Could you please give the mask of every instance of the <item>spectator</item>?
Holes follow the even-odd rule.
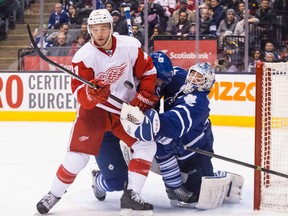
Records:
[[[47,41],[48,35],[49,37],[48,30],[48,26],[45,24],[43,24],[42,28],[40,25],[39,30],[37,29],[36,28],[33,34],[35,41],[38,47],[41,48],[41,34],[43,31],[43,43],[42,47],[45,49],[51,47],[52,45],[53,44],[49,41]],[[31,46],[32,47],[33,47],[32,43]]]
[[[227,16],[224,20],[221,21],[217,29],[218,45],[218,47],[222,47],[223,45],[223,41],[226,36],[234,35],[233,34],[233,33],[235,29],[237,22],[238,22],[235,16],[236,15],[234,10],[232,9],[228,9],[226,13],[226,17]]]
[[[53,44],[53,46],[56,42],[57,44],[57,38],[59,33],[64,33],[66,36],[65,40],[67,43],[67,44],[71,45],[73,40],[72,41],[72,37],[69,33],[68,35],[69,25],[66,23],[62,23],[64,24],[61,24],[59,31],[54,32],[52,33],[47,37],[47,41]]]
[[[78,14],[78,23],[88,22],[87,21],[87,20],[91,12],[93,11],[92,4],[90,4],[90,1],[85,1],[83,7],[80,8]]]
[[[70,24],[70,22],[68,14],[65,10],[62,9],[62,4],[60,3],[56,3],[54,7],[54,12],[51,13],[50,16],[48,23],[48,29],[59,29],[61,25],[61,24],[66,23]]]
[[[196,1],[193,0],[187,0],[187,8],[192,11],[196,10],[195,9],[195,5],[194,2]],[[181,8],[181,0],[177,0],[178,2],[176,5],[176,10],[180,8]],[[205,2],[211,1],[209,0],[205,0]]]
[[[194,23],[191,23],[189,27],[189,31],[188,34],[184,34],[183,36],[195,36],[196,34],[196,23],[192,22]]]
[[[96,9],[105,9],[106,7],[106,3],[110,2],[108,1],[110,0],[97,0],[96,3]]]
[[[78,0],[61,0],[58,2],[62,4],[62,9],[66,11],[67,12],[69,12],[69,8],[71,5],[75,5],[75,2],[76,4]]]
[[[109,11],[111,13],[114,9],[115,11],[115,6],[113,2],[112,1],[108,1],[105,5],[105,9]]]
[[[113,20],[113,30],[114,34],[116,32],[121,35],[128,35],[128,29],[126,21],[121,20],[120,18],[121,16],[119,11],[115,10],[111,13]]]
[[[78,0],[78,2],[76,4],[76,8],[78,8],[80,10],[84,8],[92,8],[93,4],[93,0]]]
[[[24,19],[24,0],[16,0],[17,11],[16,12],[16,23],[21,24],[25,24]]]
[[[269,0],[261,0],[260,8],[256,11],[255,16],[255,17],[259,19],[260,22],[259,23],[261,33],[260,38],[262,38],[263,41],[268,40],[274,40],[275,38],[275,33],[273,29],[272,23],[271,11],[272,11],[269,5]]]
[[[274,54],[270,52],[265,52],[264,61],[267,62],[274,62],[275,61],[274,56]]]
[[[151,37],[149,38],[149,42],[148,44],[150,52],[153,52],[154,50],[154,40],[156,36],[165,35],[163,36],[167,35],[171,35],[171,33],[164,31],[163,30],[159,25],[156,25],[153,29],[153,33]]]
[[[180,0],[180,2],[179,9],[175,10],[172,15],[172,21],[171,19],[172,25],[176,25],[179,22],[180,12],[184,12],[183,11],[187,13],[188,14],[188,18],[187,18],[189,22],[190,23],[195,22],[196,15],[193,11],[188,9],[188,1],[186,0]]]
[[[252,58],[250,58],[248,66],[248,71],[254,73],[256,72],[256,65],[257,61],[261,60],[265,60],[263,58],[262,52],[260,48],[254,48],[253,52],[252,53]]]
[[[236,12],[236,17],[238,20],[239,21],[243,19],[243,15],[245,8],[245,2],[241,1],[242,2],[239,2],[237,11]]]
[[[220,0],[211,0],[211,7],[213,11],[213,14],[212,19],[215,24],[216,24],[217,27],[217,29],[221,21],[225,19],[226,18],[226,14],[225,11],[219,3]]]
[[[133,19],[134,24],[136,24],[140,27],[138,28],[144,28],[144,20],[142,20],[141,14],[144,9],[144,2],[140,2],[138,7],[138,11],[135,15],[134,21]]]
[[[70,19],[70,24],[69,28],[73,29],[78,28],[79,28],[80,25],[78,17],[78,13],[77,13],[75,5],[70,5],[68,9],[69,21]]]
[[[201,11],[200,15],[201,15],[200,21],[200,25],[199,29],[200,35],[212,35],[216,37],[216,30],[217,30],[215,22],[212,22],[212,18],[211,17],[208,9],[207,8],[203,8]]]
[[[86,43],[85,40],[85,36],[81,34],[80,33],[77,37],[76,41],[74,43],[73,42],[69,51],[69,55],[71,56],[75,56],[73,55]]]
[[[136,14],[137,14],[138,10],[139,2],[134,0],[123,0],[123,3],[127,4],[126,5],[126,6],[130,7],[130,14],[133,19],[134,19]]]
[[[183,11],[179,13],[180,17],[179,15],[179,21],[176,25],[172,25],[170,33],[173,35],[181,36],[186,35],[189,33],[190,25],[189,21],[188,20],[188,14],[184,11]]]
[[[245,19],[241,19],[243,20],[238,21],[238,23],[237,23],[233,33],[236,36],[245,36]],[[247,14],[248,18],[248,24],[253,24],[255,25],[259,23],[259,19],[249,13]],[[246,13],[244,10],[243,12],[243,17],[247,16],[246,15]]]
[[[57,40],[56,44],[49,48],[47,52],[47,56],[67,56],[70,50],[70,46],[66,41],[67,36],[66,35],[64,32],[59,32],[58,37],[57,35]]]
[[[120,5],[119,11],[120,9],[119,13],[120,11],[120,20],[125,21],[126,21],[126,15],[124,9],[125,7],[129,7],[130,9],[130,6],[124,2],[123,1]],[[131,16],[131,21],[131,23],[133,19]],[[129,14],[131,15],[131,13]]]
[[[236,40],[232,38],[232,39],[227,42],[224,47],[224,51],[227,56],[228,61],[228,65],[227,72],[239,72],[243,71],[244,67],[244,64],[243,59],[244,53],[243,44],[239,43],[240,42]]]
[[[139,26],[135,24],[133,24],[132,27],[132,33],[133,37],[137,38],[141,43],[143,49],[144,43],[144,37],[141,31],[139,31]]]
[[[264,50],[264,54],[266,57],[266,53],[270,53],[268,54],[272,53],[273,55],[273,61],[279,61],[280,59],[280,55],[275,51],[275,47],[272,41],[268,41],[265,43]]]
[[[84,22],[82,23],[80,29],[81,27],[81,31],[80,34],[82,34],[84,36],[85,40],[85,42],[88,42],[89,41],[91,37],[89,33],[88,32],[87,28],[87,24],[88,23]]]
[[[164,11],[161,5],[154,3],[154,0],[148,0],[148,36],[149,38],[152,36],[154,27],[157,25],[158,25],[163,29],[161,30],[166,31],[168,23],[169,18],[166,16]],[[144,21],[144,11],[142,11],[141,14],[142,22],[145,22]],[[144,23],[140,23],[142,24]]]
[[[173,13],[176,9],[177,3],[176,5],[176,0],[154,0],[154,3],[156,3],[162,6],[163,10],[164,10],[167,17],[171,17]]]
[[[220,58],[215,60],[215,66],[214,68],[215,72],[227,72],[228,62],[227,56],[226,55]]]

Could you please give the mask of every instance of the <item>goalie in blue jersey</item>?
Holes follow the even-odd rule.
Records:
[[[210,64],[206,63],[198,63],[190,67],[188,72],[179,67],[174,67],[174,74],[172,80],[165,87],[160,90],[160,95],[164,95],[165,99],[164,112],[159,114],[155,109],[148,110],[145,115],[140,112],[138,108],[126,104],[122,107],[121,116],[121,121],[125,131],[133,137],[143,141],[149,141],[154,140],[157,144],[157,152],[155,157],[165,184],[167,193],[172,205],[181,206],[190,206],[202,209],[209,209],[214,208],[220,205],[224,202],[239,202],[241,195],[244,178],[236,174],[225,172],[220,172],[214,173],[211,158],[191,151],[185,150],[185,146],[201,149],[213,153],[213,144],[214,140],[209,117],[210,112],[208,95],[215,81],[215,73]],[[154,63],[158,73],[157,64]]]

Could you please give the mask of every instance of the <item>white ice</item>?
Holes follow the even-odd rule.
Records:
[[[35,206],[42,196],[48,192],[56,171],[64,156],[72,123],[24,122],[0,122],[0,144],[1,148],[0,153],[0,195],[1,199],[0,204],[0,216],[32,216],[36,211]],[[175,208],[170,206],[169,201],[166,195],[161,177],[151,172],[142,192],[142,197],[147,201],[153,203],[155,208],[154,215],[179,216],[193,215],[216,216],[224,215],[237,216],[259,215],[264,216],[283,216],[288,214],[260,210],[257,212],[253,211],[253,169],[217,159],[213,159],[214,167],[215,170],[225,170],[245,176],[245,182],[242,197],[242,201],[238,204],[226,204],[217,209],[202,211],[194,209]],[[97,215],[102,216],[118,216],[120,211],[119,202],[121,196],[121,192],[108,193],[106,200],[104,202],[100,202],[95,198],[91,189],[91,182],[90,167],[95,166],[95,160],[91,157],[89,164],[77,177],[74,183],[56,206],[50,211],[49,215],[62,216],[93,216]],[[219,127],[214,126],[213,128],[215,139],[214,149],[215,153],[238,160],[253,164],[254,152],[254,129],[250,128],[230,127]]]

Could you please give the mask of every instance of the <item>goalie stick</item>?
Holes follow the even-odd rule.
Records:
[[[85,84],[92,88],[96,89],[95,85],[87,80],[81,77],[69,70],[55,62],[50,59],[43,54],[37,45],[33,37],[29,24],[27,24],[27,28],[30,40],[33,46],[41,59],[50,64],[56,67],[63,72],[68,74],[75,78],[84,84]],[[126,103],[126,102],[119,98],[115,96],[110,94],[109,97],[114,100],[121,104]],[[133,87],[133,84],[130,82],[126,80],[124,83],[125,88],[127,86]]]
[[[288,175],[283,173],[278,172],[273,170],[267,169],[260,166],[253,165],[245,162],[240,161],[226,157],[219,155],[203,150],[197,149],[192,147],[186,146],[183,148],[189,151],[196,152],[196,153],[211,157],[212,157],[226,161],[240,165],[251,168],[255,170],[256,170],[268,173],[279,176],[284,178],[288,178]]]

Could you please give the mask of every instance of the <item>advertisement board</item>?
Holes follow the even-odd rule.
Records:
[[[55,71],[59,70],[54,66],[48,63],[43,60],[38,56],[24,56],[23,59],[23,70],[28,71]],[[50,59],[56,63],[57,63],[66,68],[69,70],[72,70],[72,64],[71,64],[73,56],[49,56],[49,60]]]
[[[160,50],[164,52],[168,55],[171,60],[173,65],[176,66],[180,66],[188,70],[191,65],[196,63],[196,41],[194,40],[154,40],[154,50]],[[199,49],[198,60],[201,61],[210,62],[213,66],[217,57],[217,40],[213,39],[214,40],[211,39],[207,40],[199,40]]]
[[[77,107],[77,103],[72,94],[70,87],[71,77],[61,72],[50,72],[24,72],[20,73],[0,72],[0,121],[7,121],[13,120],[22,121],[72,121],[75,117],[75,112]],[[255,100],[255,75],[251,74],[216,74],[216,81],[209,96],[210,98],[211,118],[214,125],[245,126],[254,126]]]

